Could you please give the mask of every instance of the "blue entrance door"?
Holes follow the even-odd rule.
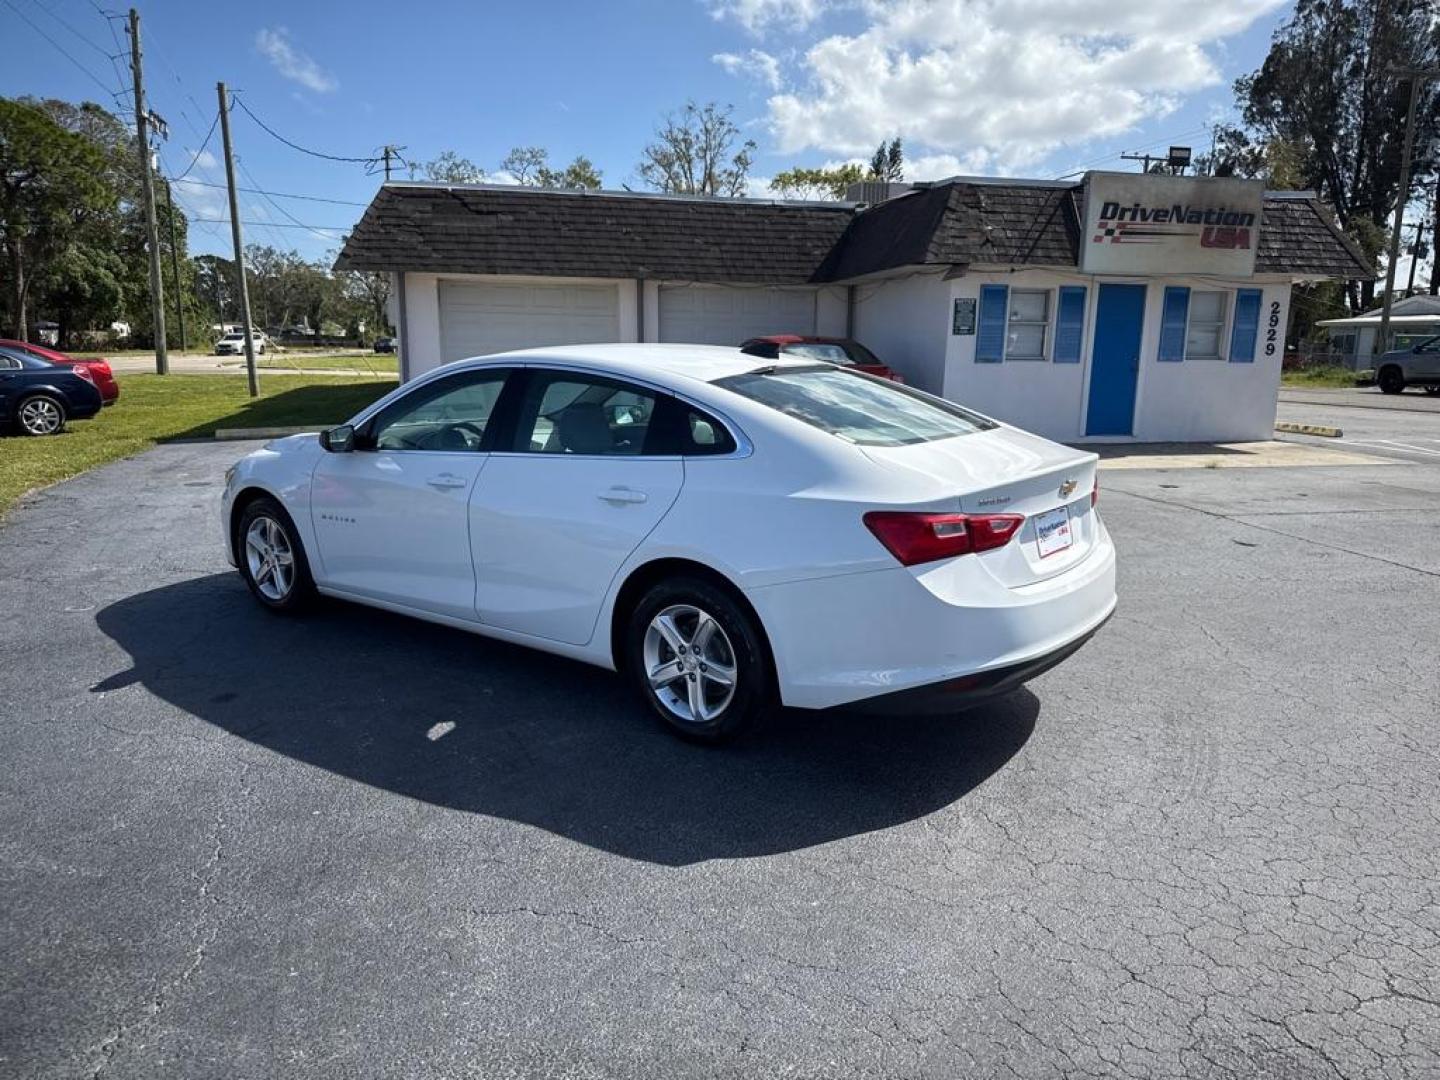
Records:
[[[1130,284],[1102,284],[1099,288],[1087,412],[1086,435],[1132,435],[1145,299],[1145,286]]]

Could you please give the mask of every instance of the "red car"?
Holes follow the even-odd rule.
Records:
[[[748,339],[741,346],[742,352],[768,359],[778,359],[780,354],[831,363],[894,381],[903,383],[903,377],[884,364],[867,348],[853,339],[789,334],[775,334]]]
[[[100,392],[104,406],[113,405],[119,396],[119,388],[111,367],[106,359],[86,359],[72,357],[60,351],[30,343],[0,338],[0,345],[26,354],[49,363],[70,367],[76,375],[93,383]]]

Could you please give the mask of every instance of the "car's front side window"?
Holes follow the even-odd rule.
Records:
[[[520,414],[515,450],[532,453],[611,456],[643,454],[658,396],[644,388],[605,378],[558,372],[533,373]]]
[[[509,373],[503,368],[462,373],[424,385],[384,409],[370,424],[369,440],[375,449],[389,451],[477,452],[487,449],[486,432]]]

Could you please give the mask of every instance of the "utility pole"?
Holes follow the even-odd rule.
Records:
[[[146,233],[149,252],[149,277],[152,300],[157,374],[167,375],[169,371],[157,221],[148,130],[148,119],[144,105],[139,22],[139,12],[133,8],[129,12],[129,29],[132,47],[132,64],[137,143],[140,161],[143,200],[145,205]]]
[[[168,224],[169,228],[173,283],[179,332],[183,352],[188,349],[183,303],[183,293],[180,277],[173,205],[170,185],[167,180],[165,187]]]
[[[1394,220],[1390,241],[1385,294],[1376,350],[1378,354],[1387,351],[1397,262],[1399,255],[1405,207],[1409,199],[1415,116],[1422,81],[1440,76],[1440,69],[1408,69],[1393,71],[1389,74],[1409,78],[1411,83]]]
[[[1407,288],[1407,297],[1413,294],[1415,283],[1417,265],[1421,257],[1422,239],[1428,223],[1423,220],[1412,225],[1415,231],[1415,236],[1409,251],[1411,258]]]
[[[384,166],[385,180],[388,184],[391,178],[392,164],[391,165],[392,158],[400,159],[399,151],[406,148],[387,143],[382,149],[382,155]]]
[[[232,235],[239,293],[239,303],[244,339],[249,395],[255,397],[259,396],[258,379],[252,334],[248,288],[244,259],[242,234],[229,121],[228,96],[225,84],[219,81],[217,88],[227,182]]]

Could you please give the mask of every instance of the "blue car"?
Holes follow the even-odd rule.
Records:
[[[0,427],[13,427],[22,434],[34,436],[59,434],[68,420],[89,418],[100,412],[103,404],[100,391],[91,380],[69,367],[56,365],[14,349],[0,347]]]

